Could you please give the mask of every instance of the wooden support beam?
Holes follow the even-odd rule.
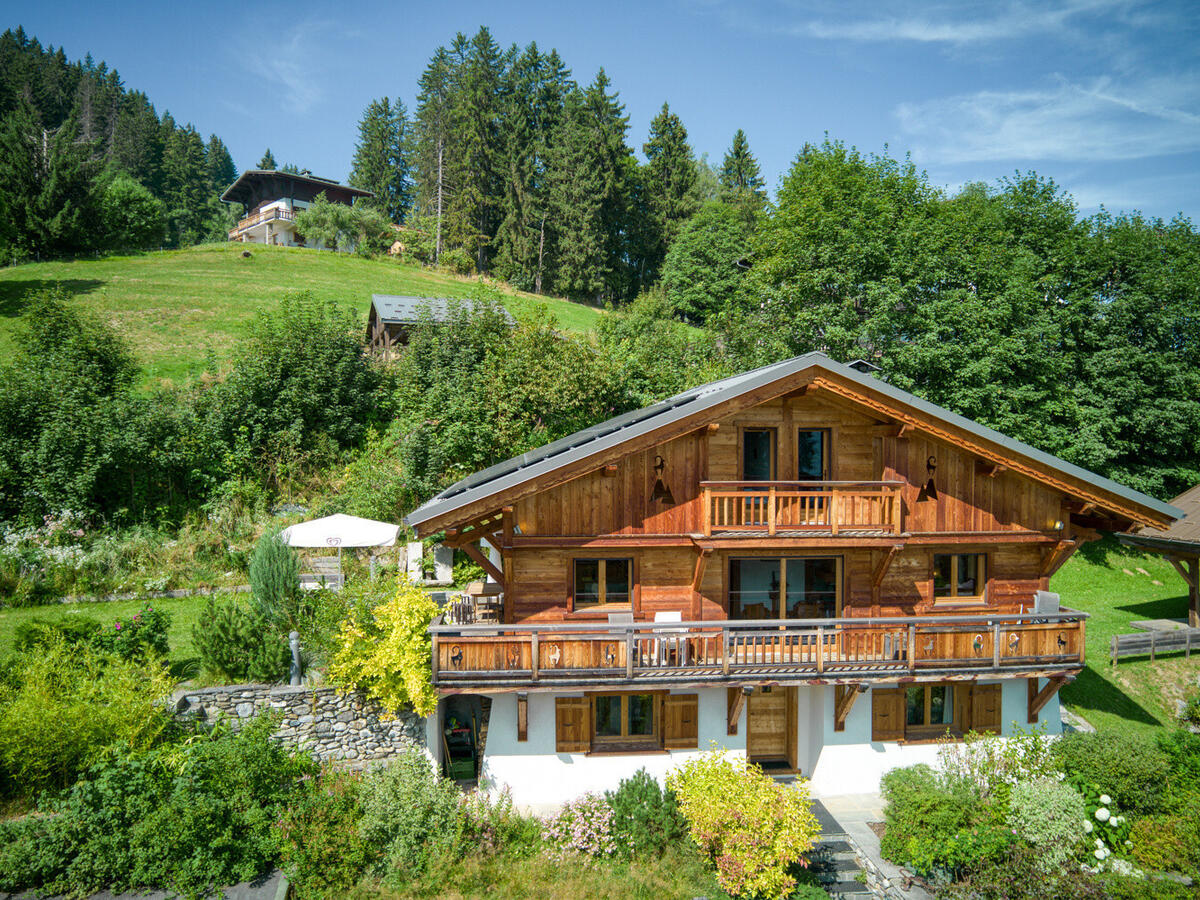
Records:
[[[1049,577],[1055,573],[1072,553],[1077,545],[1077,541],[1064,539],[1057,542],[1053,547],[1043,550],[1042,564],[1039,577]]]
[[[976,460],[976,472],[988,478],[994,478],[998,475],[1007,470],[1008,466],[988,460]]]
[[[880,592],[882,583],[895,557],[904,547],[903,542],[886,549],[875,568],[872,575],[872,603],[877,605],[880,601]]]
[[[727,705],[728,709],[727,726],[727,735],[737,735],[738,723],[742,708],[753,689],[751,685],[738,688],[727,688]]]
[[[1173,557],[1167,557],[1168,561],[1173,565],[1190,589],[1195,590],[1198,586],[1194,568],[1190,573],[1181,560]],[[1194,567],[1194,560],[1192,564]]]
[[[1069,680],[1065,677],[1058,676],[1050,678],[1045,686],[1038,690],[1037,685],[1038,679],[1031,677],[1028,681],[1028,722],[1033,723],[1038,722],[1038,714],[1060,688]]]
[[[522,742],[527,741],[528,725],[528,694],[520,691],[517,695],[517,741]]]
[[[618,473],[618,467],[615,463],[606,465],[600,470],[603,477],[608,478],[616,477]]]
[[[475,543],[467,543],[462,545],[461,549],[475,562],[480,565],[489,576],[499,583],[504,583],[504,575],[503,571],[495,566],[481,551]]]
[[[702,617],[702,607],[701,584],[706,568],[708,559],[712,553],[712,549],[698,548],[698,552],[691,587],[691,604],[690,617],[695,621],[699,621]]]
[[[501,511],[501,521],[503,536],[503,548],[510,548],[512,545],[512,540],[515,530],[515,523],[514,508],[511,506],[504,506]]]
[[[868,686],[864,683],[858,684],[847,684],[835,686],[835,731],[844,731],[847,718],[858,696],[866,691]]]

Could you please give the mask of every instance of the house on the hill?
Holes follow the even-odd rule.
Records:
[[[274,170],[247,170],[221,196],[221,201],[242,204],[244,215],[229,233],[229,240],[283,246],[305,246],[305,239],[296,233],[294,222],[296,213],[306,208],[322,192],[330,202],[352,205],[356,198],[374,196],[372,192],[352,187],[306,173],[293,174]]]
[[[1185,513],[1186,517],[1175,522],[1167,528],[1148,527],[1140,529],[1132,534],[1121,536],[1121,541],[1127,545],[1161,555],[1171,562],[1185,582],[1188,592],[1188,627],[1200,629],[1200,483],[1173,499],[1171,503]]]
[[[609,789],[642,766],[658,777],[715,742],[774,771],[801,771],[819,793],[872,791],[889,768],[934,759],[940,738],[975,731],[1005,735],[1040,722],[1051,735],[1061,731],[1057,692],[1084,666],[1086,616],[1047,591],[1049,579],[1080,545],[1106,530],[1169,526],[1180,510],[942,409],[871,375],[815,352],[689,390],[654,406],[625,414],[467,477],[416,509],[405,520],[422,538],[437,533],[475,559],[503,589],[501,621],[488,625],[432,625],[432,668],[442,720],[482,718],[481,778],[527,805],[556,804],[587,791]]]
[[[468,308],[472,305],[470,300],[452,300],[445,298],[429,298],[394,295],[373,294],[371,307],[368,318],[367,339],[372,350],[388,353],[397,347],[407,345],[411,331],[421,320],[423,314],[428,315],[433,322],[440,322],[447,319],[454,304],[460,304]],[[515,324],[514,318],[504,309],[503,316],[510,325]]]

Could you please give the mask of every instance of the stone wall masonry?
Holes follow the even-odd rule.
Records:
[[[384,719],[379,705],[358,694],[340,694],[335,688],[278,685],[245,684],[181,690],[174,695],[176,717],[182,720],[198,720],[211,723],[221,717],[235,729],[261,712],[272,710],[282,715],[277,737],[299,749],[309,750],[316,759],[323,761],[365,761],[399,756],[411,748],[423,749],[425,745],[425,720],[410,710],[401,711],[395,719]]]

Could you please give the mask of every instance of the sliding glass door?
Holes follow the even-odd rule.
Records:
[[[734,619],[769,619],[834,618],[839,611],[839,558],[784,557],[780,558],[735,558],[730,560],[729,579],[729,618]]]

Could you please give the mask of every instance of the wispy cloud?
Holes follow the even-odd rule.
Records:
[[[1104,77],[1087,83],[1062,79],[1044,89],[980,92],[900,104],[895,112],[904,133],[915,142],[914,154],[919,159],[948,163],[1015,160],[1122,161],[1200,150],[1200,86],[1200,75],[1192,73],[1172,78],[1161,77],[1120,84]]]
[[[266,49],[260,44],[242,48],[241,58],[251,77],[269,83],[280,91],[283,105],[291,112],[302,114],[309,112],[323,97],[321,62],[335,24],[328,22],[306,21],[292,26]]]

